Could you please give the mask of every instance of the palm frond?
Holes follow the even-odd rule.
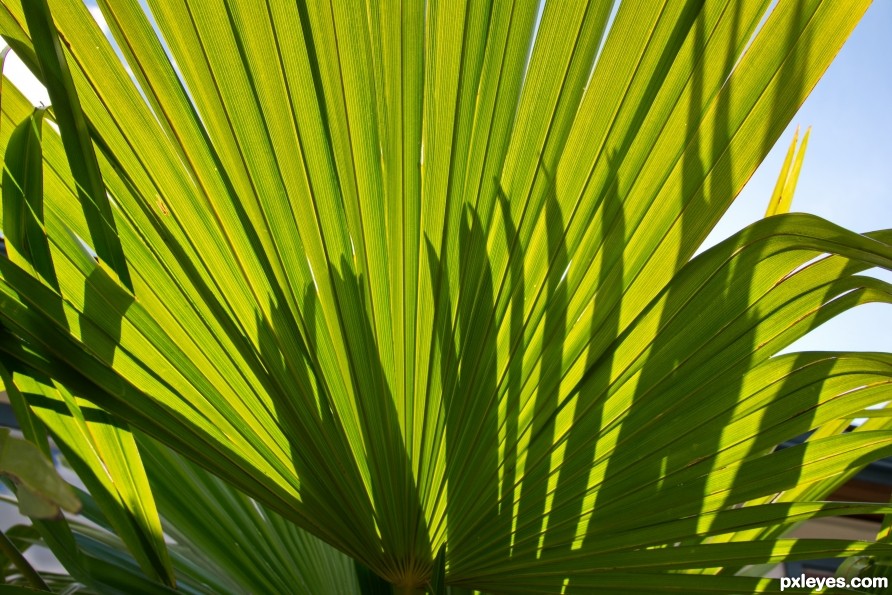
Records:
[[[886,553],[887,544],[788,541],[777,536],[723,542],[723,535],[858,509],[855,505],[759,500],[830,481],[857,465],[892,453],[892,434],[885,428],[816,437],[800,446],[773,453],[774,445],[884,401],[891,372],[889,356],[835,353],[774,356],[818,324],[864,302],[890,302],[890,285],[860,273],[872,267],[892,268],[892,233],[857,235],[808,215],[772,216],[694,258],[695,251],[762,160],[854,27],[868,3],[827,0],[743,1],[512,2],[343,3],[161,0],[101,0],[99,4],[126,63],[120,60],[80,0],[52,0],[38,29],[38,7],[7,0],[0,9],[0,33],[49,88],[53,103],[41,128],[28,101],[4,83],[0,140],[6,156],[3,227],[16,258],[0,261],[0,352],[161,442],[238,489],[219,501],[251,516],[251,497],[273,532],[255,544],[275,558],[288,519],[404,589],[443,584],[504,591],[764,592],[771,581],[719,574],[690,576],[676,570],[731,567],[804,557]],[[15,130],[36,131],[43,166],[17,175]],[[6,209],[9,184],[19,188],[37,208]],[[38,264],[29,245],[45,246]]]

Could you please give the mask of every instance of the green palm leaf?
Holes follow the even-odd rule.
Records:
[[[188,561],[201,582],[207,583],[215,577],[233,577],[235,585],[218,587],[216,592],[234,590],[253,593],[297,591],[311,593],[357,593],[358,585],[352,560],[231,488],[221,481],[151,440],[144,438],[139,441],[168,533],[177,541],[181,564]]]
[[[688,576],[680,570],[732,568],[787,559],[886,553],[887,544],[789,541],[762,531],[810,517],[851,512],[858,506],[817,503],[806,492],[892,451],[892,435],[885,426],[844,434],[830,430],[800,446],[773,453],[773,446],[817,427],[829,427],[885,399],[892,370],[888,354],[776,354],[815,326],[855,305],[892,300],[891,286],[860,273],[874,266],[892,269],[892,233],[857,235],[805,214],[767,218],[695,258],[695,251],[761,161],[853,28],[867,2],[781,0],[761,22],[771,2],[712,0],[664,2],[520,2],[343,3],[157,0],[101,0],[100,5],[127,66],[120,61],[80,0],[51,0],[49,10],[8,0],[0,7],[0,34],[46,84],[54,101],[38,141],[44,165],[35,182],[11,168],[33,107],[5,83],[0,138],[6,157],[3,227],[16,255],[40,254],[0,261],[0,320],[7,329],[0,347],[6,357],[159,440],[246,494],[220,497],[220,506],[249,498],[327,542],[401,588],[457,586],[507,591],[759,592],[775,588],[770,581],[719,574]],[[39,200],[41,209],[6,208],[10,184]],[[292,530],[264,515],[279,537]]]

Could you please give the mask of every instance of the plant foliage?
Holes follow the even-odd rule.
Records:
[[[1,373],[26,437],[45,447],[49,433],[84,483],[86,518],[36,524],[73,579],[103,592],[177,588],[192,592],[375,591],[386,581],[402,590],[467,588],[500,592],[771,592],[775,582],[738,574],[744,566],[792,560],[892,553],[889,543],[784,538],[784,529],[812,517],[889,511],[886,505],[822,502],[832,487],[869,462],[892,454],[888,416],[845,433],[849,420],[888,398],[892,354],[778,352],[825,320],[861,303],[891,301],[890,285],[860,273],[872,267],[892,268],[892,231],[859,235],[804,213],[770,216],[695,257],[697,249],[779,136],[868,6],[864,0],[644,0],[573,2],[519,0],[319,2],[275,0],[98,0],[115,45],[110,44],[81,0],[1,0],[0,34],[47,87],[52,106],[36,109],[4,80],[0,145],[4,152],[2,227],[10,257],[0,260]],[[786,165],[769,212],[787,211],[801,158]],[[780,451],[774,446],[811,431],[806,443]]]

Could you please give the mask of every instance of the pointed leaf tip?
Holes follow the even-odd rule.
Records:
[[[797,150],[800,130],[798,126],[785,158],[776,184],[766,212],[765,217],[790,212],[793,197],[804,158],[811,129],[808,127]]]

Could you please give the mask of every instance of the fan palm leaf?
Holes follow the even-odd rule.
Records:
[[[331,2],[148,0],[99,0],[120,58],[80,0],[25,3],[0,2],[0,33],[48,88],[53,106],[42,118],[13,86],[4,83],[0,140],[6,155],[3,222],[11,259],[0,261],[0,347],[11,370],[66,395],[74,419],[87,403],[164,443],[289,521],[341,550],[398,587],[411,590],[432,582],[497,591],[752,592],[774,588],[768,579],[687,572],[795,559],[889,552],[890,545],[830,540],[811,542],[743,532],[858,508],[777,495],[824,482],[892,452],[892,434],[885,427],[844,434],[837,430],[775,453],[773,446],[815,428],[830,427],[887,398],[892,362],[889,355],[837,353],[776,354],[820,323],[860,303],[892,300],[890,285],[860,273],[874,266],[892,268],[892,233],[859,235],[802,213],[768,217],[696,257],[697,249],[774,143],[866,9],[867,2],[834,0],[625,2]],[[155,535],[154,558],[135,556],[155,580],[171,582],[152,502],[146,501],[134,534]],[[46,410],[22,400],[56,434]],[[134,462],[135,485],[144,485],[142,465]]]

